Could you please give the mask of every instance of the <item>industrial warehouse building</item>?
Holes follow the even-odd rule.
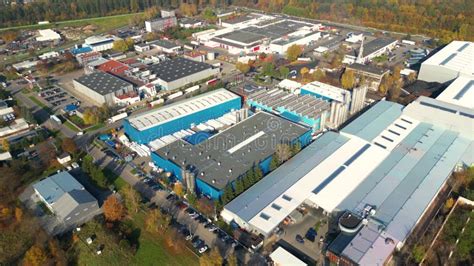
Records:
[[[201,193],[213,199],[219,199],[226,187],[233,184],[236,179],[241,177],[254,167],[260,167],[263,173],[268,173],[270,166],[270,162],[278,144],[295,144],[299,142],[302,147],[306,146],[311,138],[311,129],[265,112],[259,112],[254,115],[219,133],[206,140],[194,145],[183,140],[178,140],[158,150],[151,155],[153,160],[156,165],[171,173],[184,183],[189,190]]]
[[[398,41],[394,39],[386,38],[377,38],[365,44],[363,40],[359,49],[355,49],[345,55],[343,63],[351,64],[355,63],[366,64],[374,58],[382,55],[394,49]]]
[[[177,18],[174,16],[168,16],[170,17],[165,17],[147,21],[145,21],[145,30],[148,32],[156,32],[163,31],[169,28],[177,26]]]
[[[231,92],[224,89],[219,89],[214,91],[208,92],[192,98],[181,101],[153,110],[127,118],[124,122],[124,129],[126,134],[135,142],[142,144],[146,144],[156,139],[166,135],[172,134],[183,129],[186,129],[205,121],[219,117],[233,110],[237,110],[241,108],[241,101],[240,97]]]
[[[206,63],[196,61],[180,57],[178,57],[171,60],[164,61],[155,65],[151,65],[148,69],[151,73],[151,75],[155,75],[156,79],[152,83],[160,85],[161,89],[168,90],[172,90],[212,77],[218,74],[220,70]]]
[[[56,228],[47,228],[56,233],[61,233],[75,226],[80,225],[88,221],[101,212],[97,199],[92,196],[69,172],[60,172],[33,184],[33,187],[35,194],[55,216],[60,223]]]
[[[350,91],[327,84],[316,81],[303,85],[300,90],[300,95],[310,95],[330,103],[330,111],[329,118],[326,124],[328,128],[337,128],[345,122],[350,116],[355,114],[364,108],[367,91],[367,87],[366,86],[354,88]]]
[[[92,100],[93,104],[100,106],[106,104],[110,106],[115,105],[119,98],[121,98],[124,96],[135,94],[133,89],[133,85],[110,74],[102,72],[96,72],[91,74],[82,76],[78,78],[73,80],[74,88],[77,92],[83,95],[83,96]]]
[[[444,83],[453,80],[459,76],[463,75],[472,76],[474,75],[474,43],[465,41],[453,41],[442,49],[434,54],[421,64],[421,67],[419,72],[418,79],[428,82],[435,82]]]
[[[313,129],[313,132],[318,132],[325,128],[325,123],[330,114],[330,104],[326,101],[318,99],[309,95],[296,95],[277,88],[278,89],[267,90],[261,90],[251,94],[247,98],[247,104],[252,107],[258,109],[276,113],[292,121],[305,124]]]
[[[348,211],[340,221],[357,221],[351,226],[343,227],[351,223],[344,222],[340,226],[343,231],[328,248],[328,256],[332,262],[350,265],[380,265],[385,264],[395,249],[401,248],[418,223],[431,208],[439,193],[445,191],[445,186],[455,167],[470,165],[474,162],[474,137],[472,133],[474,126],[474,110],[425,97],[421,97],[405,108],[399,104],[383,101],[379,102],[344,128],[340,133],[328,132],[245,192],[226,205],[221,215],[228,223],[234,222],[246,230],[267,236],[293,211],[303,203],[319,208],[329,215],[336,217]],[[361,217],[361,219],[351,219],[351,217]]]
[[[465,107],[474,110],[474,76],[461,76],[453,81],[436,99],[442,101],[453,104]]]

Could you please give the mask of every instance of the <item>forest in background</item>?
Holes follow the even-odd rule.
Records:
[[[446,43],[454,39],[474,41],[474,1],[470,0],[334,0],[203,0],[74,0],[41,0],[25,5],[0,5],[0,27],[33,24],[43,20],[58,21],[121,14],[142,11],[152,6],[167,7],[179,7],[181,3],[191,4],[201,8],[208,6],[215,7],[222,7],[230,4],[255,8],[271,12],[280,12],[290,15],[347,23],[412,34],[424,34],[428,36],[439,38],[441,43]]]
[[[440,39],[441,43],[447,43],[453,40],[474,40],[474,1],[470,0],[336,0],[255,0],[234,0],[233,4],[257,8],[265,11],[280,12],[290,15],[319,19],[352,24],[399,32],[404,32],[414,34],[423,34]]]

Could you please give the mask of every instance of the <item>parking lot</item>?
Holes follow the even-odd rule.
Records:
[[[81,102],[78,99],[71,95],[59,86],[53,86],[53,87],[45,89],[39,92],[39,96],[41,97],[52,106],[59,109],[62,108],[67,105],[70,104],[80,105]]]
[[[323,262],[324,256],[321,252],[324,245],[324,237],[328,231],[327,218],[320,210],[309,208],[307,213],[300,222],[283,226],[283,231],[279,244],[281,244],[287,248],[292,250],[297,253],[301,254],[302,257],[308,257],[310,261],[314,261],[320,264]]]

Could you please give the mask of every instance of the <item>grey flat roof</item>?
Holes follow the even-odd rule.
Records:
[[[219,36],[218,38],[224,39],[228,39],[234,41],[247,44],[251,44],[259,41],[266,38],[266,36],[261,34],[259,34],[244,30],[238,30]]]
[[[148,43],[150,45],[155,45],[166,49],[170,49],[178,47],[180,47],[181,46],[170,41],[162,39],[159,40],[155,40]]]
[[[33,185],[33,188],[50,204],[54,203],[64,194],[74,190],[83,190],[84,188],[74,177],[67,172],[64,171],[57,174],[51,176],[40,181]]]
[[[282,165],[276,169],[225,206],[226,209],[238,216],[245,221],[248,222],[272,202],[279,197],[292,186],[333,153],[346,143],[350,139],[334,132],[327,132],[318,139]]]
[[[251,14],[248,14],[244,15],[228,19],[223,21],[223,23],[233,24],[237,24],[243,22],[248,21],[257,17],[257,16]]]
[[[181,57],[179,57],[169,60],[150,66],[149,69],[161,79],[167,82],[171,82],[196,73],[209,69],[212,69],[212,66],[206,63],[199,62]]]
[[[369,42],[365,43],[364,42],[363,57],[364,57],[373,53],[397,41],[396,39],[386,38],[377,38]],[[357,57],[358,54],[361,48],[357,48],[348,53],[349,55],[353,55]]]
[[[274,152],[277,144],[290,142],[298,138],[310,129],[290,121],[265,112],[259,112],[243,121],[196,145],[192,145],[182,140],[179,140],[156,151],[157,154],[161,157],[174,162],[175,164],[187,169],[196,174],[197,178],[217,189],[223,189],[226,185],[245,173],[255,165],[261,161],[271,156]]]
[[[102,95],[106,95],[122,89],[129,86],[133,85],[125,81],[110,74],[103,72],[96,72],[91,74],[82,76],[76,79],[75,80],[81,84],[98,93]]]
[[[249,95],[247,99],[250,101],[253,101],[266,106],[276,111],[280,108],[283,108],[288,111],[298,114],[299,116],[311,118],[316,119],[320,117],[322,112],[330,109],[330,103],[316,98],[309,95],[295,95],[285,91],[279,89],[275,90],[267,90],[269,91],[261,90],[256,92]]]
[[[365,112],[360,116],[341,130],[342,132],[354,135],[359,137],[365,140],[370,142],[376,137],[398,118],[402,113],[403,106],[399,104],[387,101],[380,101],[375,105]]]
[[[195,24],[203,21],[201,20],[199,20],[195,18],[191,18],[185,17],[180,19],[179,18],[179,23],[186,24]]]

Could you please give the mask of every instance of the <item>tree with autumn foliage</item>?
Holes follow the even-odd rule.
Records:
[[[77,146],[73,139],[71,138],[64,138],[62,141],[61,146],[62,150],[70,154],[75,154],[78,150]]]
[[[249,72],[251,68],[249,64],[246,64],[241,62],[237,62],[235,66],[240,72],[244,74]]]
[[[296,60],[303,52],[302,46],[294,44],[287,49],[286,54],[286,58],[290,61],[292,62]]]
[[[28,266],[41,266],[45,265],[48,259],[47,255],[44,249],[40,246],[35,244],[26,252],[23,261],[23,265]]]
[[[184,195],[184,191],[183,186],[181,183],[177,182],[176,182],[173,187],[173,191],[180,197],[182,197]]]
[[[342,88],[349,90],[350,89],[354,88],[356,81],[354,73],[354,71],[345,69],[346,70],[342,76],[341,78],[341,82]]]
[[[223,259],[219,252],[217,248],[213,248],[210,252],[204,254],[199,258],[199,262],[200,266],[221,266],[223,263]]]
[[[104,215],[107,221],[114,222],[122,220],[126,213],[125,207],[123,205],[116,196],[112,195],[105,200],[103,207]]]
[[[120,191],[120,194],[123,196],[125,205],[128,212],[131,213],[137,213],[139,209],[140,205],[141,198],[138,192],[133,188],[129,185],[125,185]]]

